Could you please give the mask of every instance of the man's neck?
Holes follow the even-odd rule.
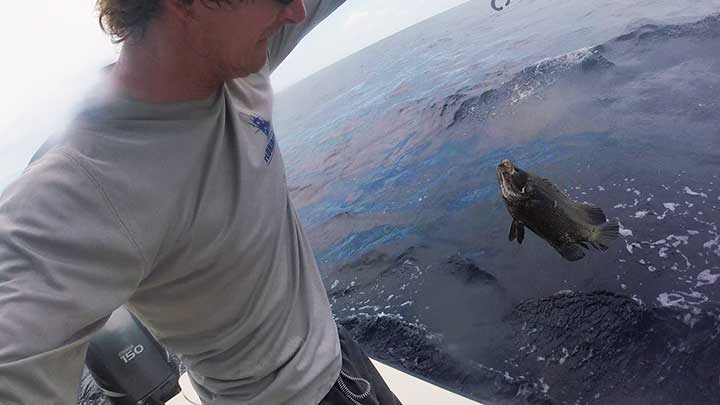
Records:
[[[192,46],[177,46],[185,42],[170,38],[165,38],[156,31],[148,31],[141,40],[124,43],[119,57],[110,74],[112,84],[135,99],[150,103],[169,103],[205,99],[213,95],[222,84],[222,80],[213,75],[214,66],[208,57],[204,57],[191,50]]]

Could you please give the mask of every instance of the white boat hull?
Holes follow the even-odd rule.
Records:
[[[400,400],[403,404],[410,405],[481,405],[481,404],[441,388],[403,372],[375,360],[372,360],[375,366],[384,378],[388,385]],[[182,392],[168,402],[167,405],[200,405],[200,401],[197,395],[193,389],[187,374],[183,374],[180,378],[180,383]]]

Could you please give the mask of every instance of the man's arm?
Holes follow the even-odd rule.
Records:
[[[305,35],[346,1],[344,0],[306,0],[305,2],[307,13],[307,18],[302,22],[298,24],[287,25],[277,34],[271,40],[269,46],[269,63],[271,72],[275,70],[290,53]]]
[[[0,404],[74,404],[89,339],[106,321],[112,311],[127,301],[143,277],[145,262],[135,242],[100,186],[76,158],[59,152],[51,152],[33,165],[0,196]]]

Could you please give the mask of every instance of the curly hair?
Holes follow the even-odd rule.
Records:
[[[113,43],[119,43],[125,41],[130,38],[138,38],[143,36],[150,22],[159,14],[161,7],[161,0],[97,0],[96,7],[99,12],[99,22],[102,30],[111,36]],[[220,8],[223,4],[232,5],[235,0],[199,0],[205,7],[212,8]],[[177,0],[189,6],[195,1],[193,0]]]

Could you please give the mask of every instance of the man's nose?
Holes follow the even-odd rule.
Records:
[[[294,23],[296,24],[302,22],[306,17],[306,10],[304,0],[294,0],[287,6],[283,10],[284,15],[284,19],[290,23]]]

